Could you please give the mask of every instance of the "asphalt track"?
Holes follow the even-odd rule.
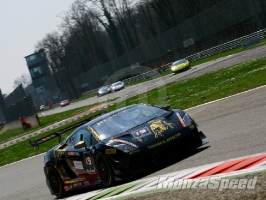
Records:
[[[257,153],[266,152],[266,148],[265,144],[266,140],[266,127],[265,123],[266,115],[266,87],[262,87],[257,89],[225,99],[190,109],[186,111],[200,124],[200,129],[207,135],[210,145],[198,152],[168,166],[163,166],[156,171],[150,174],[144,174],[143,177],[150,177],[206,164]],[[39,155],[19,162],[4,166],[0,168],[0,199],[11,200],[28,200],[32,199],[37,200],[50,200],[55,198],[50,194],[46,185],[42,169],[43,165],[43,156]],[[252,50],[216,61],[217,62],[207,64],[201,69],[188,72],[184,75],[188,77],[200,75],[204,71],[216,70],[222,67],[226,67],[238,63],[264,56],[266,51],[264,46]],[[181,79],[182,77],[169,75],[169,79]],[[141,91],[153,88],[154,84],[149,86],[143,87]],[[126,93],[122,95],[131,96],[126,89],[118,94]],[[169,81],[167,77],[164,77],[162,83],[165,83]],[[135,94],[138,92],[134,91],[131,93]]]

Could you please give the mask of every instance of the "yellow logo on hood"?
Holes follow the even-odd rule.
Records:
[[[164,135],[162,133],[170,128],[172,129],[174,128],[174,124],[172,123],[168,123],[164,121],[158,120],[154,120],[147,123],[151,124],[150,125],[150,127],[155,136],[155,138],[158,138],[159,136],[164,137]]]

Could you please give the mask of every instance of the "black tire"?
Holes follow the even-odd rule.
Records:
[[[50,165],[50,166],[47,167],[48,171],[47,178],[51,188],[53,191],[54,195],[58,198],[60,198],[64,196],[65,194],[63,183],[61,178],[58,172],[54,167]]]
[[[114,185],[115,180],[113,171],[106,157],[100,152],[96,154],[96,159],[95,157],[97,170],[98,172],[102,183],[105,187],[109,187],[113,185]]]

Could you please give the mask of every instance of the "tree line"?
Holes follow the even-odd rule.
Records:
[[[174,27],[192,17],[197,15],[222,1],[223,0],[76,0],[71,6],[68,11],[61,16],[63,22],[58,26],[58,31],[49,33],[35,45],[35,50],[45,49],[46,58],[52,73],[55,83],[61,92],[69,91],[72,98],[79,98],[72,80],[75,77],[89,70],[116,58],[145,42]]]

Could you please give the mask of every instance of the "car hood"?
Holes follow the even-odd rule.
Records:
[[[182,138],[183,132],[182,128],[184,128],[179,120],[176,115],[173,115],[170,120],[163,117],[156,118],[144,123],[125,132],[114,136],[110,138],[103,140],[108,146],[117,147],[121,145],[132,147],[131,149],[135,149],[139,148],[143,149],[147,149],[153,148],[172,141],[179,138]]]

